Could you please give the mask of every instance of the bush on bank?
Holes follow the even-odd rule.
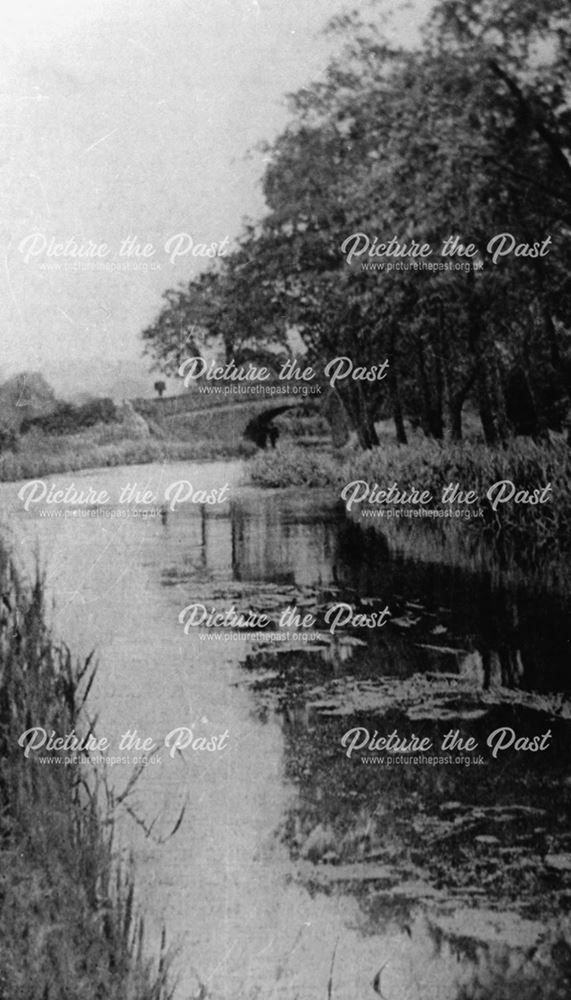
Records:
[[[62,734],[78,726],[78,685],[88,680],[89,661],[82,667],[75,666],[68,650],[53,643],[44,623],[42,586],[39,581],[31,588],[22,587],[6,555],[0,547],[0,999],[5,1000],[131,1000],[167,1000],[162,975],[154,979],[136,952],[141,928],[133,913],[133,887],[131,877],[118,869],[112,854],[112,821],[103,823],[93,778],[76,769],[26,758],[17,742],[21,733],[35,724]]]
[[[334,459],[326,454],[284,443],[271,450],[260,451],[249,464],[250,477],[255,484],[265,488],[297,486],[306,487],[327,487],[339,480],[339,470]]]
[[[23,436],[35,427],[47,433],[75,434],[78,429],[88,428],[99,423],[111,423],[117,419],[117,408],[112,399],[108,398],[93,399],[79,407],[64,401],[58,403],[52,412],[34,417],[24,419],[20,427],[20,432]]]
[[[517,438],[504,447],[493,448],[482,443],[465,445],[440,445],[434,441],[423,439],[408,447],[391,446],[360,454],[343,465],[343,482],[359,479],[388,486],[395,481],[400,488],[413,488],[429,490],[439,504],[443,489],[451,483],[458,483],[461,490],[475,492],[479,498],[474,507],[482,506],[486,517],[472,522],[492,533],[502,533],[513,538],[533,537],[535,543],[558,545],[568,540],[571,526],[571,451],[562,439],[541,445],[529,439]],[[521,491],[533,492],[551,484],[550,499],[541,504],[518,502],[513,498],[498,504],[494,511],[492,502],[498,494],[498,489],[488,498],[490,488],[503,481],[513,483],[517,494]],[[505,497],[512,489],[506,486]]]

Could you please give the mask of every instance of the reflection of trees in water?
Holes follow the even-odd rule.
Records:
[[[421,644],[435,624],[446,622],[446,638],[432,638],[432,648],[438,652],[438,641],[450,643],[445,668],[476,681],[479,688],[557,686],[561,681],[565,650],[561,610],[542,601],[540,618],[531,594],[495,587],[489,577],[392,555],[385,539],[333,515],[323,518],[283,502],[267,504],[257,496],[255,510],[236,504],[230,519],[233,573],[240,579],[281,582],[280,565],[286,566],[288,583],[338,588],[334,599],[377,598],[403,606],[414,603],[421,625],[407,631],[391,625],[375,634],[359,631],[367,646],[344,646],[341,634],[323,656],[315,650],[263,651],[244,665],[249,670],[271,673],[261,704],[277,709],[283,727],[286,774],[298,791],[290,800],[281,833],[292,859],[314,884],[357,895],[364,914],[381,897],[388,920],[400,924],[399,933],[411,939],[402,970],[423,954],[437,978],[453,965],[454,985],[437,994],[450,1000],[483,1000],[494,994],[508,1000],[536,1000],[541,983],[548,1000],[562,1000],[565,975],[560,963],[536,973],[530,963],[533,949],[514,948],[509,941],[479,939],[476,923],[487,906],[494,907],[490,928],[502,913],[507,925],[518,905],[530,905],[543,915],[542,929],[552,943],[557,941],[557,927],[550,917],[558,901],[546,881],[540,860],[548,850],[547,829],[561,851],[571,804],[557,801],[557,790],[570,757],[564,724],[554,726],[554,752],[549,755],[516,755],[486,767],[371,767],[345,757],[339,737],[351,726],[429,736],[437,748],[445,731],[456,726],[452,718],[421,718],[413,724],[403,710],[365,712],[333,718],[322,715],[307,693],[338,678],[371,679],[383,673],[391,685],[428,669],[431,661]],[[497,726],[511,725],[520,733],[542,732],[544,717],[517,706],[500,705],[459,726],[485,749],[487,736]],[[439,904],[430,903],[430,919],[423,916],[423,889],[444,899],[444,913],[458,914],[458,899],[469,909],[465,935],[458,919],[449,926],[435,918]],[[375,883],[367,869],[372,865],[385,872],[384,881]],[[335,882],[337,874],[355,869],[353,880]],[[392,997],[388,966],[381,986]],[[405,915],[400,891],[411,903]],[[454,699],[447,707],[462,712]],[[420,989],[414,1000],[429,995]]]
[[[569,637],[566,619],[556,601],[552,603],[545,598],[540,601],[535,600],[534,596],[520,591],[492,587],[487,577],[476,581],[472,593],[472,602],[476,607],[479,619],[475,645],[481,657],[483,673],[483,685],[485,689],[500,686],[544,691],[570,689],[566,671]]]
[[[356,654],[333,640],[329,658],[342,671],[346,663],[381,655],[384,673],[406,674],[412,670],[448,670],[472,679],[483,688],[520,687],[542,691],[567,688],[568,630],[561,607],[543,597],[540,603],[522,590],[496,587],[487,573],[470,573],[457,567],[421,562],[391,552],[385,537],[377,531],[365,531],[345,517],[340,507],[287,494],[256,494],[240,499],[221,512],[202,507],[200,513],[200,562],[206,571],[228,572],[234,581],[291,586],[332,592],[326,600],[343,600],[354,605],[360,598],[384,599],[391,609],[412,602],[420,609],[421,625],[401,635],[392,625],[377,631],[359,630],[359,635],[369,646]],[[440,635],[431,636],[434,625],[440,625]]]
[[[569,920],[556,916],[542,924],[507,913],[481,912],[460,908],[440,919],[431,915],[417,918],[413,926],[413,938],[423,939],[426,934],[432,942],[431,961],[445,963],[448,968],[455,966],[456,991],[453,1000],[487,1000],[491,997],[512,1000],[565,1000],[569,995],[569,982],[571,970],[569,939]]]
[[[230,512],[232,539],[232,567],[235,580],[264,581],[302,586],[327,586],[334,582],[334,558],[337,527],[335,519],[314,512],[310,506],[288,505],[287,498],[277,502],[257,496],[252,503],[240,502],[232,504]]]
[[[520,687],[525,675],[524,659],[520,646],[521,641],[520,630],[520,614],[516,596],[508,591],[493,592],[488,580],[481,587],[481,597],[485,602],[484,611],[490,627],[489,635],[483,635],[480,649],[483,671],[483,687],[487,689],[497,685],[512,688]]]
[[[546,690],[569,689],[566,667],[568,656],[569,632],[565,611],[557,602],[542,595],[541,600],[520,589],[494,586],[488,573],[471,573],[454,566],[416,561],[390,552],[386,539],[376,531],[364,531],[351,521],[340,525],[336,572],[339,583],[355,590],[360,595],[380,595],[390,604],[398,597],[424,605],[427,611],[436,615],[435,623],[446,622],[449,634],[456,636],[465,652],[458,660],[458,673],[471,673],[486,688],[499,686]]]

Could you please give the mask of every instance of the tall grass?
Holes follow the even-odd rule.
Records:
[[[327,454],[284,443],[271,450],[260,451],[249,464],[248,469],[249,477],[255,484],[264,488],[305,487],[325,487],[341,482],[341,471],[334,459]]]
[[[406,447],[391,445],[361,453],[344,464],[341,471],[344,483],[358,478],[385,487],[396,481],[401,489],[413,487],[430,491],[437,502],[448,483],[458,483],[462,490],[472,490],[478,495],[487,517],[473,524],[492,535],[500,535],[520,543],[532,539],[536,551],[568,546],[571,540],[571,449],[561,440],[540,444],[520,437],[503,447],[493,448],[481,443],[458,445],[442,445],[424,438]],[[492,484],[508,479],[519,489],[532,491],[551,483],[552,499],[542,505],[531,505],[510,500],[493,511],[486,494]]]
[[[113,815],[101,815],[101,798],[95,777],[77,769],[26,758],[17,741],[22,732],[35,724],[61,735],[77,727],[81,701],[93,675],[89,658],[82,666],[75,665],[67,647],[55,645],[43,621],[43,585],[38,578],[32,587],[22,587],[5,552],[0,548],[0,999],[5,1000],[147,1000],[165,1000],[168,996],[164,968],[153,974],[141,955],[142,927],[133,907],[134,884],[129,863],[118,864],[113,853]]]
[[[237,449],[222,442],[205,439],[183,440],[153,437],[143,438],[129,438],[119,425],[109,425],[103,428],[91,429],[76,435],[27,435],[23,438],[19,451],[0,454],[0,481],[17,481],[72,471],[137,464],[174,461],[197,461],[232,458],[239,454],[251,454],[252,448],[245,441],[243,449]]]
[[[441,506],[442,490],[451,483],[458,483],[461,490],[475,492],[480,500],[473,506],[482,508],[484,516],[468,521],[388,521],[384,518],[366,520],[367,526],[404,539],[416,539],[416,545],[426,536],[431,542],[445,536],[447,542],[461,542],[469,560],[473,558],[473,542],[481,543],[479,557],[485,564],[493,554],[498,566],[527,572],[540,566],[543,577],[550,580],[557,589],[570,575],[559,571],[567,567],[571,538],[571,451],[561,439],[539,444],[527,439],[516,439],[497,449],[476,442],[454,445],[442,444],[420,437],[404,447],[389,442],[369,451],[348,454],[346,449],[336,457],[291,446],[279,446],[275,450],[261,453],[248,464],[250,480],[262,487],[330,487],[340,495],[343,486],[355,480],[362,480],[383,489],[396,482],[400,489],[428,490],[434,498],[434,506]],[[539,506],[509,501],[493,509],[486,495],[490,487],[502,480],[511,480],[517,489],[532,490],[551,484],[551,500]]]

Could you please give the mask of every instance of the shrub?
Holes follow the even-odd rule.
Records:
[[[59,402],[52,413],[46,415],[26,419],[21,426],[21,431],[24,435],[33,428],[37,428],[47,434],[74,434],[79,430],[93,426],[98,423],[111,423],[117,419],[117,409],[113,401],[108,398],[93,399],[79,407],[66,402]]]
[[[326,454],[284,444],[275,450],[259,453],[249,465],[252,482],[263,487],[331,487],[338,490],[345,484],[358,479],[387,488],[395,482],[401,490],[414,487],[431,492],[438,507],[442,489],[450,483],[458,483],[461,490],[474,490],[485,517],[458,522],[464,535],[466,527],[471,536],[502,546],[506,557],[522,565],[535,563],[547,555],[551,569],[562,563],[561,556],[571,546],[571,451],[561,438],[540,444],[530,440],[518,438],[499,448],[493,448],[481,443],[446,445],[421,437],[406,446],[390,443],[369,451],[359,451],[340,464]],[[551,484],[553,499],[540,506],[506,502],[493,511],[486,494],[491,485],[502,480],[510,480],[519,489],[533,490]],[[443,530],[443,522],[424,523],[425,530]],[[387,524],[382,520],[367,522],[380,530],[385,530]],[[420,523],[414,521],[415,538],[419,539]],[[451,522],[446,523],[446,532],[450,534]]]
[[[266,488],[295,486],[310,487],[322,487],[330,485],[339,478],[339,472],[330,456],[322,453],[311,452],[291,445],[283,444],[271,450],[259,452],[250,464],[249,471],[252,481],[256,484]]]
[[[0,452],[5,452],[10,451],[15,452],[18,450],[19,442],[19,437],[17,431],[12,427],[4,427],[0,426]]]
[[[392,445],[362,453],[344,464],[342,482],[360,479],[387,487],[396,482],[401,489],[412,487],[430,491],[437,501],[442,489],[450,483],[459,483],[460,489],[476,491],[487,517],[469,522],[478,529],[521,547],[530,542],[528,556],[536,559],[544,548],[558,549],[568,547],[571,536],[571,451],[562,439],[540,444],[528,439],[516,438],[503,447],[493,448],[484,444],[444,445],[423,438],[407,446]],[[485,496],[491,485],[502,480],[510,480],[518,488],[531,490],[552,483],[552,500],[540,506],[520,504],[510,501],[502,505],[494,512]]]

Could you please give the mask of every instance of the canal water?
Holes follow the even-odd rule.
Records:
[[[568,912],[571,899],[570,761],[568,712],[570,623],[563,598],[498,582],[497,575],[430,558],[430,546],[416,559],[383,536],[350,520],[330,491],[263,491],[244,484],[240,462],[119,468],[54,476],[50,483],[96,489],[116,498],[127,485],[160,499],[143,516],[141,503],[66,515],[63,505],[23,507],[16,483],[0,487],[15,559],[31,574],[37,559],[46,574],[52,627],[80,658],[95,650],[98,667],[86,708],[98,734],[110,740],[105,778],[119,800],[143,754],[147,762],[118,808],[121,844],[132,852],[150,953],[157,949],[163,926],[172,948],[177,1000],[284,997],[290,1000],[383,998],[392,1000],[477,1000],[481,997],[557,998],[568,996],[571,967]],[[228,499],[218,504],[182,503],[173,512],[162,499],[169,485],[181,479],[206,492],[228,485]],[[189,618],[230,611],[250,614],[254,629],[186,625]],[[378,742],[393,733],[394,753]]]

